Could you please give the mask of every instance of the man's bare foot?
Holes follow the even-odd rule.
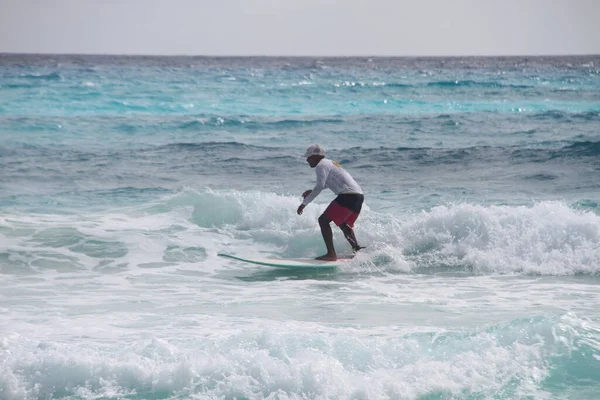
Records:
[[[337,258],[336,254],[330,255],[331,254],[326,254],[315,258],[316,260],[329,261],[336,261],[337,259]]]
[[[358,246],[354,248],[353,249],[353,253],[356,253],[361,250],[367,247],[359,246]]]

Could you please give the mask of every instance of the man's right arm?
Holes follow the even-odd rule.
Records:
[[[316,198],[325,187],[325,183],[327,176],[327,172],[325,168],[317,164],[316,170],[317,182],[315,186],[312,190],[311,193],[306,196],[303,201],[302,204],[306,206]]]

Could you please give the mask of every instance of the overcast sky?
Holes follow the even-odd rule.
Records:
[[[195,55],[313,55],[317,56],[358,55],[416,56],[423,55],[509,55],[600,54],[600,0],[237,0],[0,0],[0,52],[35,53],[73,53]]]

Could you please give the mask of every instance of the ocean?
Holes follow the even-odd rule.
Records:
[[[370,58],[180,57],[0,54],[0,400],[105,399],[600,399],[600,56],[542,57]],[[315,186],[315,174],[302,155],[315,142],[350,172],[365,192],[365,203],[354,230],[363,249],[352,261],[332,270],[287,270],[247,264],[217,256],[220,252],[246,257],[315,257],[326,252],[316,219],[335,196],[326,190],[298,216],[302,192]],[[334,242],[339,255],[351,252],[340,230],[334,227]]]

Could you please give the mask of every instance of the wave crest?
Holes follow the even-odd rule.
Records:
[[[187,189],[181,192],[141,206],[86,215],[7,215],[0,222],[0,257],[5,261],[0,272],[35,274],[46,270],[75,271],[84,269],[117,270],[142,266],[174,267],[182,263],[203,261],[206,254],[221,252],[235,253],[250,250],[282,257],[314,257],[324,247],[317,221],[327,203],[311,204],[300,217],[296,213],[299,197],[258,191],[220,191]],[[511,274],[555,275],[600,275],[600,217],[592,206],[572,208],[562,202],[542,202],[527,206],[487,206],[467,203],[442,205],[417,213],[397,215],[370,210],[368,199],[357,223],[356,234],[360,242],[368,247],[348,268],[347,272],[359,272],[369,265],[377,271],[385,270],[409,273],[432,273],[447,272],[482,275]],[[351,249],[337,228],[334,232],[334,243],[342,254]],[[143,250],[150,245],[153,251]]]

